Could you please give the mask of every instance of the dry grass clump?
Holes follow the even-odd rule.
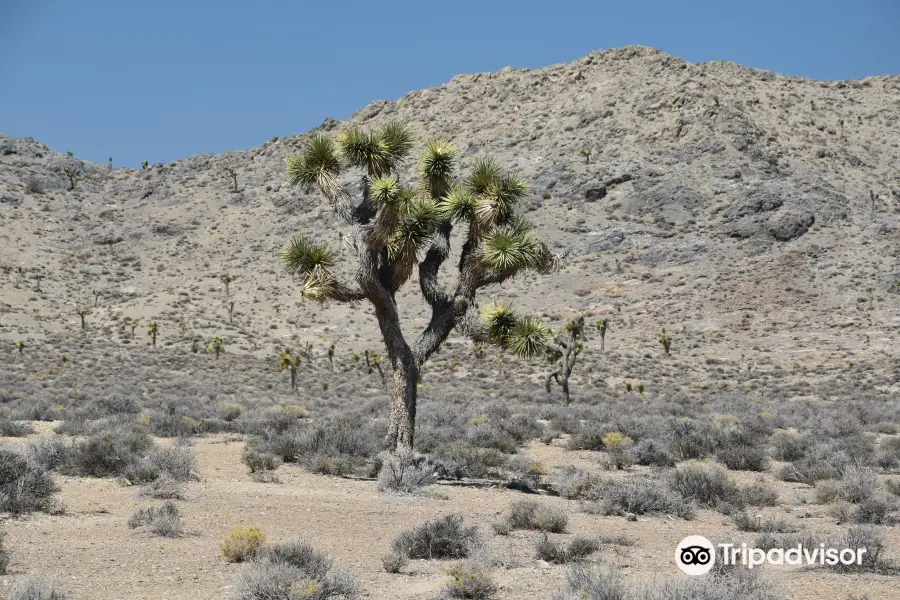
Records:
[[[135,512],[129,520],[128,525],[132,528],[147,526],[152,533],[165,537],[178,537],[184,534],[179,508],[172,502],[167,501],[160,506],[143,508]]]
[[[490,600],[494,598],[499,588],[491,576],[487,568],[472,561],[455,563],[445,571],[451,580],[442,590],[439,598],[448,598],[474,600]]]
[[[535,530],[553,533],[560,533],[564,532],[568,523],[568,514],[562,509],[540,504],[534,500],[524,499],[512,503],[509,508],[509,513],[507,517],[507,521],[511,529],[520,529]]]
[[[237,600],[324,600],[332,598],[343,600],[353,600],[361,595],[361,589],[354,576],[344,569],[338,566],[326,555],[300,540],[267,546],[252,555],[241,570],[233,592]]]
[[[8,600],[67,600],[68,596],[60,584],[40,577],[30,577],[21,581],[12,588],[8,596]]]
[[[266,535],[259,527],[246,527],[239,525],[234,527],[224,539],[220,543],[220,549],[226,561],[230,563],[237,563],[244,562],[250,559],[260,552],[264,545],[266,540]]]

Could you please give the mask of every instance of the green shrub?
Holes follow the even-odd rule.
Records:
[[[498,588],[490,574],[484,567],[473,562],[461,562],[453,565],[445,571],[451,578],[450,582],[443,590],[444,597],[474,600],[490,600],[496,595]]]
[[[722,502],[731,503],[740,499],[740,491],[735,482],[731,480],[725,467],[715,463],[692,460],[679,464],[672,476],[672,487],[680,493],[683,498],[697,502],[701,506],[713,508]]]
[[[178,537],[184,533],[179,510],[175,504],[170,501],[167,501],[160,506],[140,509],[133,514],[128,523],[129,527],[134,528],[146,526],[155,534],[166,537]]]
[[[137,430],[120,427],[115,429],[103,431],[73,445],[69,459],[64,468],[67,474],[99,477],[124,476],[128,470],[135,468],[138,464],[155,446],[150,437],[144,432]]]

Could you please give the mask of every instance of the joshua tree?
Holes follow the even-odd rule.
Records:
[[[209,351],[215,354],[217,361],[221,354],[225,351],[224,347],[224,343],[221,337],[215,336],[209,348]]]
[[[110,156],[108,159],[108,164],[107,171],[109,172],[112,170],[113,166],[113,158]]]
[[[200,344],[203,340],[199,337],[195,337],[192,339],[191,350],[194,353],[198,353],[200,348]]]
[[[669,356],[670,354],[671,345],[673,340],[673,336],[666,332],[665,328],[662,328],[659,338],[659,343],[663,346],[666,356]]]
[[[298,368],[302,362],[302,357],[298,355],[294,355],[291,348],[287,347],[279,354],[279,371],[289,370],[291,381],[291,389],[296,392],[297,386],[297,372]]]
[[[225,171],[226,175],[232,179],[233,183],[233,191],[238,192],[237,174],[234,169],[235,168],[229,167],[225,167]]]
[[[327,353],[327,357],[329,361],[330,365],[330,369],[333,373],[334,369],[334,363],[333,363],[335,352],[335,344],[331,344],[328,349]]]
[[[337,215],[349,225],[357,264],[354,283],[339,282],[334,272],[334,251],[306,236],[294,236],[282,255],[288,273],[305,279],[301,297],[315,301],[371,302],[394,373],[393,401],[384,447],[389,450],[413,447],[419,370],[455,329],[479,341],[499,344],[526,358],[544,353],[549,330],[537,318],[520,318],[510,310],[488,311],[484,322],[474,314],[477,290],[504,281],[527,269],[550,272],[558,260],[539,239],[528,221],[515,215],[516,204],[528,190],[521,179],[503,172],[497,161],[480,158],[466,180],[453,179],[457,154],[451,145],[440,140],[428,142],[419,165],[419,186],[408,187],[401,184],[396,172],[400,163],[409,153],[413,142],[409,128],[395,121],[371,133],[352,127],[340,133],[336,142],[321,132],[310,137],[301,153],[288,159],[286,178],[291,185],[317,186],[332,205]],[[417,268],[420,292],[431,309],[430,322],[414,343],[408,343],[402,331],[395,296]],[[446,288],[438,274],[450,255],[451,232],[455,224],[462,224],[466,237],[457,264],[458,276],[455,288]],[[363,169],[360,198],[354,198],[337,183],[338,176],[346,165]]]
[[[574,367],[577,357],[582,351],[585,338],[584,316],[578,316],[567,323],[563,329],[554,340],[555,344],[549,345],[550,357],[561,361],[559,368],[548,374],[545,380],[545,386],[547,393],[551,393],[551,382],[555,381],[562,389],[566,405],[570,404],[569,378]]]
[[[81,178],[82,172],[81,166],[77,165],[68,165],[63,168],[63,172],[69,180],[69,191],[75,190],[75,185],[77,180]]]
[[[42,291],[40,287],[40,283],[43,278],[43,276],[39,274],[35,274],[35,291],[39,292],[43,292]]]
[[[229,302],[228,307],[229,319],[229,323],[233,323],[233,313],[235,302],[233,300]]]
[[[18,354],[22,354],[26,346],[25,342],[23,341],[18,341],[16,342],[15,343],[15,347],[18,352]]]
[[[131,321],[129,325],[130,325],[132,333],[132,339],[136,338],[135,337],[135,331],[138,326],[139,326],[139,322],[136,320],[132,320],[134,321]]]
[[[371,352],[366,349],[364,353],[366,361],[368,374],[373,373],[373,370],[377,370],[384,386],[385,383],[385,378],[381,364],[381,356],[376,352]]]
[[[229,274],[225,274],[220,277],[220,281],[222,282],[225,287],[226,295],[230,295],[230,285],[237,277]]]
[[[586,147],[582,147],[580,150],[580,154],[585,157],[586,164],[590,163],[590,158],[592,154],[592,150],[591,149]]]
[[[95,307],[97,307],[99,300],[100,296],[102,295],[102,291],[98,290],[93,290],[93,294],[95,298],[94,308]]]
[[[91,308],[78,306],[75,312],[80,317],[81,321],[81,328],[84,329],[86,328],[86,323],[85,318],[91,314],[92,314]]]
[[[609,323],[609,319],[603,318],[596,321],[595,325],[600,335],[601,351],[605,351],[605,336],[607,332]]]
[[[147,170],[149,167],[149,162],[147,161],[143,161],[141,164],[141,169],[143,170]]]
[[[185,337],[186,331],[186,323],[180,321],[179,326],[181,340]]]
[[[153,347],[156,348],[156,342],[159,330],[158,324],[155,322],[150,322],[147,326],[148,334],[151,338]]]
[[[875,216],[877,211],[877,207],[876,203],[877,197],[873,190],[869,190],[870,199],[871,205],[871,212],[873,217]]]

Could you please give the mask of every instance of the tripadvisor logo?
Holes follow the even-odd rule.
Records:
[[[716,545],[703,536],[693,535],[685,538],[678,544],[675,554],[676,565],[688,575],[702,575],[708,573],[718,560],[725,566],[742,565],[750,569],[764,564],[801,566],[806,565],[861,565],[867,548],[826,548],[824,543],[810,548],[801,544],[788,548],[774,548],[766,550],[761,548],[750,547],[746,544],[721,543]]]

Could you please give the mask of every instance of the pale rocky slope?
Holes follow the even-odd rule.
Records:
[[[822,82],[755,70],[724,62],[692,64],[650,48],[630,47],[592,53],[577,61],[535,70],[505,68],[497,73],[456,76],[444,86],[410,93],[396,101],[377,101],[353,115],[348,123],[372,127],[395,117],[410,122],[421,139],[443,135],[461,150],[463,171],[478,156],[489,152],[526,178],[534,188],[526,210],[548,240],[576,251],[562,273],[548,278],[527,276],[493,291],[527,310],[546,315],[554,324],[579,311],[613,318],[609,347],[623,353],[657,352],[656,339],[661,325],[676,333],[675,351],[682,355],[756,361],[841,363],[863,357],[891,369],[900,319],[896,281],[900,279],[900,76],[874,77],[858,81]],[[281,271],[277,255],[291,234],[311,231],[337,246],[341,226],[319,195],[289,188],[283,181],[284,157],[301,146],[306,134],[273,139],[251,150],[197,156],[140,171],[83,163],[30,139],[0,138],[0,339],[37,341],[79,331],[75,304],[92,305],[94,289],[103,292],[88,325],[119,339],[122,316],[159,321],[162,345],[187,346],[190,335],[223,336],[230,351],[270,356],[276,346],[318,339],[372,347],[378,335],[365,307],[298,305],[296,284]],[[425,311],[412,281],[402,299],[403,309],[424,324]],[[71,192],[61,170],[68,163],[82,163],[87,174]],[[226,272],[237,276],[228,299],[218,277]],[[228,165],[238,172],[238,192],[223,171]],[[319,128],[337,132],[344,124],[327,119]],[[25,193],[29,180],[37,181],[43,193]],[[594,151],[589,164],[578,152],[583,146]],[[229,324],[227,303],[235,301],[233,324]]]

